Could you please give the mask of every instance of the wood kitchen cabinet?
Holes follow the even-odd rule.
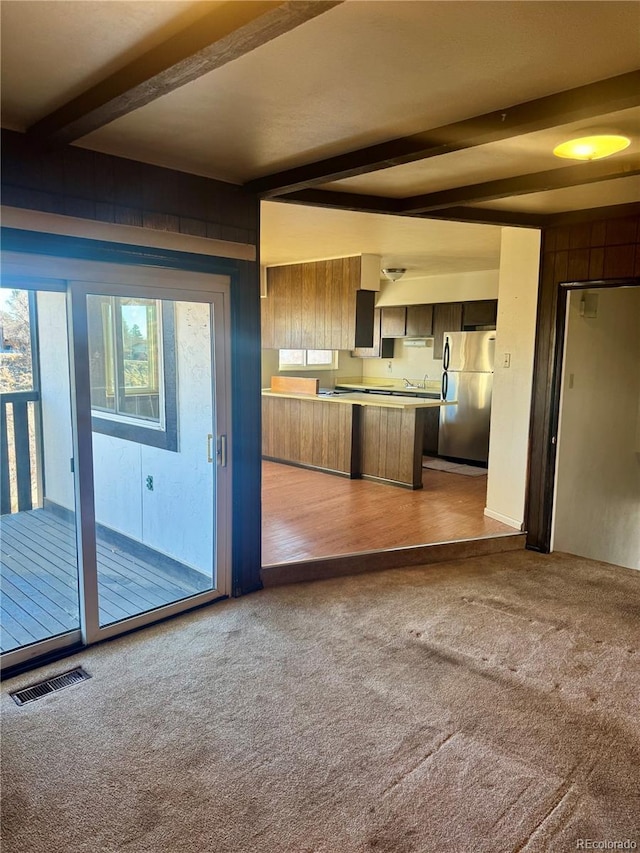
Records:
[[[391,338],[381,338],[381,309],[374,309],[373,332],[373,347],[361,347],[357,348],[352,351],[352,356],[360,358],[394,358],[395,339]]]
[[[497,300],[478,300],[480,301],[467,302],[463,303],[462,330],[473,330],[479,327],[488,327],[495,328],[497,317]]]
[[[404,306],[395,306],[393,307],[385,307],[381,309],[381,332],[382,338],[393,338],[404,337],[406,334],[406,326],[407,308]]]
[[[426,304],[424,305],[411,305],[406,308],[406,335],[410,337],[417,337],[430,336],[433,331],[433,305]]]
[[[440,417],[440,408],[429,408],[425,410],[425,420],[423,438],[423,452],[426,454],[437,454],[438,450],[439,427]]]
[[[355,407],[347,405],[333,405],[329,402],[282,397],[262,396],[262,452],[264,458],[276,461],[284,461],[337,473],[353,476],[353,436]]]
[[[379,262],[369,262],[374,256],[363,255],[315,262],[267,268],[267,296],[261,299],[262,327],[262,347],[274,349],[326,349],[344,350],[373,346],[373,330],[375,290],[379,282]]]
[[[463,303],[460,302],[456,303],[439,303],[434,305],[433,324],[433,335],[434,339],[433,354],[433,358],[442,358],[444,341],[443,336],[448,331],[462,331]]]

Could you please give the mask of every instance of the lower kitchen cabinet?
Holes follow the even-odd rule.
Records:
[[[424,429],[424,414],[426,410],[422,408],[395,409],[373,406],[362,406],[360,415],[361,464],[360,471],[362,477],[380,479],[408,486],[414,489],[422,488],[422,440]]]
[[[423,438],[423,453],[428,455],[437,454],[438,450],[439,425],[440,417],[440,408],[430,408],[425,410],[425,420]]]
[[[356,404],[341,403],[336,397],[324,400],[313,397],[307,400],[263,391],[262,402],[263,428],[263,457],[270,460],[308,467],[356,478],[376,479],[412,489],[422,489],[422,456],[427,422],[436,423],[440,403],[433,406]]]
[[[265,458],[278,461],[284,461],[344,474],[351,476],[353,471],[352,451],[353,447],[354,407],[347,405],[338,405],[313,399],[308,401],[295,398],[262,396],[262,453]]]

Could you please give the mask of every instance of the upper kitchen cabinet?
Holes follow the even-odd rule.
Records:
[[[443,353],[444,333],[454,331],[462,331],[463,303],[459,302],[457,303],[439,303],[434,305],[433,322],[433,335],[434,339],[433,352],[433,358],[442,358]]]
[[[382,338],[398,338],[406,336],[406,323],[407,309],[403,306],[397,306],[393,307],[385,307],[381,309],[381,334]]]
[[[394,354],[395,338],[381,338],[381,309],[374,309],[374,316],[373,347],[361,347],[357,348],[352,351],[352,356],[360,358],[393,358]]]
[[[497,317],[497,300],[478,300],[480,301],[465,302],[463,306],[462,325],[463,330],[471,331],[479,329],[490,328],[495,328]]]
[[[428,304],[426,305],[411,305],[406,308],[406,337],[424,337],[433,335],[433,305]]]
[[[283,349],[319,349],[352,350],[357,347],[373,347],[374,303],[379,284],[380,259],[373,254],[267,268],[267,295],[261,300],[262,312],[262,348]]]

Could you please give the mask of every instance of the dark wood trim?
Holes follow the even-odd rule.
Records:
[[[246,54],[340,4],[344,0],[297,0],[293,2],[276,2],[272,0],[232,0],[219,6],[168,40],[147,52],[34,124],[27,133],[34,138],[46,142],[69,143]]]
[[[259,263],[244,262],[237,262],[237,271],[232,275],[231,290],[231,345],[232,473],[232,542],[233,596],[239,596],[261,588],[260,570],[262,559],[262,519],[261,499],[262,481],[261,341],[260,324],[261,320]]]
[[[495,209],[467,207],[462,206],[448,208],[441,211],[433,211],[423,214],[417,214],[418,218],[435,219],[449,221],[519,227],[542,228],[546,223],[546,217],[541,214]]]
[[[246,184],[245,188],[267,199],[298,190],[448,153],[510,138],[555,126],[565,125],[578,120],[591,119],[603,114],[640,105],[640,71],[633,71],[618,76],[533,100],[404,137],[394,139],[260,178]]]
[[[441,210],[457,206],[491,201],[534,193],[577,186],[640,174],[640,158],[636,155],[613,160],[599,161],[496,180],[419,195],[403,199],[401,212],[414,214]]]
[[[349,210],[357,212],[363,212],[404,215],[401,207],[404,200],[388,197],[319,189],[305,189],[279,196],[278,201],[283,202],[335,209]]]
[[[334,209],[442,220],[521,227],[541,227],[548,221],[546,216],[539,214],[465,207],[453,207],[440,211],[433,211],[423,214],[402,210],[403,199],[389,198],[359,194],[317,189],[301,190],[278,197],[279,202]]]
[[[629,203],[575,211],[568,211],[549,215],[545,217],[545,224],[550,227],[566,225],[571,225],[596,221],[627,217],[640,216],[640,202]]]
[[[630,286],[640,286],[640,219],[637,215],[637,206],[624,205],[625,218],[605,218],[607,209],[594,211],[597,216],[575,218],[573,222],[546,228],[543,233],[531,411],[528,469],[529,475],[525,513],[528,548],[548,553],[551,547],[558,430],[560,411],[567,300],[569,291],[576,289]],[[607,275],[608,271],[619,270],[617,274]]]

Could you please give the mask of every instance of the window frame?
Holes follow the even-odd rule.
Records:
[[[319,349],[313,348],[309,349],[301,348],[293,348],[283,348],[278,350],[278,367],[279,371],[291,372],[292,371],[315,371],[338,370],[339,350],[324,348]],[[310,351],[317,352],[319,351],[332,353],[332,359],[330,364],[307,364],[308,354]],[[280,353],[286,350],[304,352],[304,364],[294,364],[286,362],[282,362]]]
[[[94,432],[174,452],[178,451],[177,385],[174,306],[172,301],[160,299],[161,318],[160,327],[160,350],[159,381],[163,387],[160,397],[164,396],[164,412],[159,424],[135,416],[117,413],[110,413],[91,408],[92,431]],[[114,366],[115,370],[120,370],[117,355]]]

